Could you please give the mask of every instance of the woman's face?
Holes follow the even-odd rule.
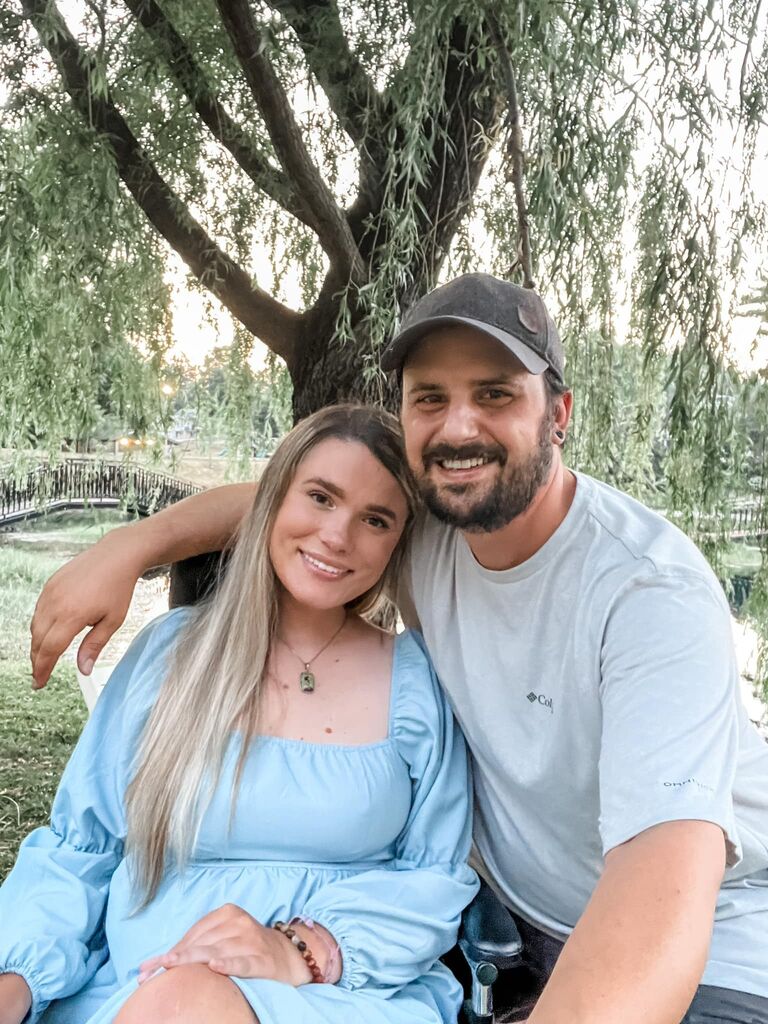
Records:
[[[295,600],[316,609],[329,609],[342,606],[369,590],[382,576],[404,528],[407,517],[407,502],[398,482],[362,443],[328,438],[317,444],[301,461],[277,514],[270,539],[270,557],[278,579]]]

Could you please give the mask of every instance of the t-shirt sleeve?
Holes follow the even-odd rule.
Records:
[[[740,859],[741,851],[735,824],[732,793],[738,751],[737,692],[738,678],[727,603],[703,575],[659,572],[630,582],[617,594],[605,624],[601,654],[602,735],[599,768],[600,802],[600,830],[604,853],[654,825],[673,820],[702,820],[718,824],[725,834],[729,867]]]
[[[423,545],[421,537],[424,529],[423,515],[418,517],[413,529],[398,578],[396,588],[395,601],[400,617],[407,628],[420,631],[421,627],[415,605],[413,581],[414,564]]]

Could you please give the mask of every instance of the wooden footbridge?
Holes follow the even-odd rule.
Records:
[[[730,536],[732,540],[759,539],[768,535],[768,516],[765,509],[758,500],[747,500],[735,501],[732,505],[730,511]]]
[[[54,511],[99,507],[123,508],[135,514],[146,516],[203,489],[196,485],[153,470],[123,462],[102,461],[91,459],[68,459],[56,465],[43,463],[20,477],[0,475],[0,528]]]

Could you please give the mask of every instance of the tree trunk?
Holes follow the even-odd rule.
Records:
[[[382,405],[397,412],[399,388],[378,371],[377,361],[364,341],[346,342],[339,341],[335,328],[338,303],[334,303],[329,316],[307,318],[302,339],[297,349],[302,355],[290,368],[293,390],[293,413],[295,422],[326,405],[348,401],[354,401]],[[361,325],[360,334],[366,333]]]

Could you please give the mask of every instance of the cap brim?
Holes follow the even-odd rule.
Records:
[[[491,325],[470,318],[458,316],[438,316],[422,320],[401,332],[382,353],[380,364],[382,369],[386,372],[400,369],[412,347],[426,335],[438,327],[467,326],[499,342],[506,347],[531,374],[540,374],[547,369],[548,363],[522,341],[513,335]]]

